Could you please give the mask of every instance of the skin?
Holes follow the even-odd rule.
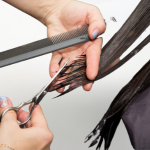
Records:
[[[51,131],[49,130],[48,125],[45,118],[41,108],[39,104],[33,111],[31,118],[31,119],[26,125],[27,128],[21,129],[18,124],[17,121],[17,119],[22,122],[25,121],[29,114],[29,113],[22,110],[19,111],[18,116],[15,111],[12,110],[7,112],[2,119],[2,120],[0,124],[0,144],[6,144],[11,146],[16,150],[50,150],[50,145],[53,139],[53,135]],[[7,108],[13,106],[10,100],[8,98],[7,102],[8,100],[7,106],[3,108],[0,108],[0,114]]]
[[[47,27],[47,36],[50,37],[70,30],[78,28],[87,24],[89,24],[88,34],[91,39],[93,39],[97,36],[101,34],[105,31],[105,24],[102,16],[98,8],[94,6],[84,3],[73,0],[27,0],[4,0],[9,4],[15,7],[37,19]],[[34,109],[31,119],[27,125],[27,129],[22,129],[18,126],[17,119],[22,122],[25,121],[29,114],[23,110],[19,110],[18,117],[14,111],[10,111],[6,113],[2,120],[0,124],[0,142],[3,144],[7,144],[13,146],[17,150],[48,150],[53,139],[53,135],[49,129],[41,108],[40,105]],[[102,38],[97,38],[99,39],[94,40],[68,48],[52,53],[52,58],[50,62],[49,72],[52,78],[59,69],[68,59],[75,60],[77,55],[78,56],[82,54],[86,54],[87,58],[87,65],[86,74],[89,79],[92,80],[95,78],[98,72],[102,43]],[[83,86],[84,90],[88,91],[91,89],[93,82]],[[8,98],[9,104],[6,108],[0,108],[0,114],[8,107],[13,107],[11,102]],[[64,88],[56,90],[59,92],[63,92]],[[97,35],[93,37],[93,32],[94,34],[96,30]],[[60,64],[60,60],[62,60]]]
[[[45,25],[46,25],[47,29],[47,36],[50,37],[70,30],[78,28],[87,24],[89,24],[89,26],[88,33],[90,38],[93,39],[93,31],[98,30],[97,36],[101,34],[105,31],[106,26],[105,25],[104,20],[98,8],[92,5],[73,0],[38,0],[34,1],[26,0],[5,0],[5,2],[6,2],[28,14],[37,19]],[[84,53],[87,57],[87,67],[86,74],[89,79],[92,80],[97,76],[99,66],[100,58],[102,43],[102,38],[98,38],[98,39],[68,48],[55,52],[52,53],[52,58],[50,62],[49,73],[50,71],[50,76],[53,77],[54,75],[64,63],[65,62],[70,58],[72,60],[76,59],[76,56],[78,56]],[[83,86],[84,90],[88,91],[91,90],[92,84],[93,83],[89,83],[89,84]],[[57,90],[59,93],[63,92],[64,88]],[[62,61],[59,65],[59,63],[62,58]]]
[[[61,11],[57,9],[57,13],[51,13],[51,14],[47,16],[47,31],[48,37],[74,29],[78,28],[87,24],[89,24],[89,30],[88,32],[91,39],[93,39],[93,35],[92,34],[95,29],[99,29],[99,34],[103,33],[105,29],[105,24],[101,15],[98,9],[94,6],[75,1],[71,1],[65,5]],[[53,52],[52,57],[50,64],[50,73],[51,77],[53,77],[56,71],[66,62],[68,58],[71,58],[71,60],[75,60],[77,55],[78,56],[82,54],[86,54],[87,58],[87,68],[86,72],[87,76],[90,80],[93,80],[96,76],[98,72],[102,43],[102,39],[100,37],[99,39],[74,46],[73,47],[64,49],[59,51]],[[88,91],[92,88],[92,83],[83,86],[84,90]],[[63,92],[64,88],[58,90],[59,93]],[[59,66],[59,62],[62,58],[63,59],[60,65]]]

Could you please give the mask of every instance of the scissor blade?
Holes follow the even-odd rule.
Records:
[[[68,63],[70,61],[70,57],[67,61],[60,69],[54,76],[48,84],[47,87],[48,87],[50,83],[52,83],[59,74],[64,68]]]
[[[34,98],[33,96],[33,100],[36,104],[36,105],[40,103],[40,102],[47,93],[49,88],[50,86],[51,88],[52,83],[55,79],[60,73],[68,63],[70,60],[69,58],[67,61],[60,69],[54,76],[47,85],[43,88],[42,89]]]

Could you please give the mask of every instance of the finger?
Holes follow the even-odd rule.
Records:
[[[94,82],[90,83],[89,83],[82,86],[85,91],[90,91],[92,87],[93,83]],[[76,85],[78,82],[70,84],[69,88],[70,88]]]
[[[62,93],[64,91],[65,87],[63,87],[61,88],[56,90],[58,93]]]
[[[34,109],[31,115],[31,126],[33,127],[37,127],[48,128],[48,125],[43,113],[42,109],[40,105],[37,105]],[[31,104],[29,109],[30,109],[31,112],[31,108],[32,106]]]
[[[94,6],[90,6],[89,8],[88,6],[88,13],[86,23],[90,25],[89,26],[88,32],[89,36],[91,39],[95,39],[97,36],[101,34],[105,31],[106,27],[104,20],[98,8]]]
[[[13,125],[17,125],[18,127],[17,119],[17,115],[15,111],[13,110],[11,110],[7,112],[6,113],[2,118],[1,122],[2,124]],[[13,107],[12,103],[9,98],[5,97],[6,96],[1,96],[0,99],[0,115],[1,115],[3,111],[10,107]]]
[[[22,123],[26,121],[26,120],[29,116],[29,112],[23,111],[25,110],[20,109],[17,115],[18,122],[19,121]],[[31,121],[29,120],[26,124],[27,129],[28,128],[31,127]]]
[[[90,91],[92,87],[93,83],[89,83],[84,85],[83,84],[83,89],[86,91]]]
[[[86,74],[88,78],[88,79],[93,80],[94,80],[98,73],[99,67],[100,58],[102,43],[102,38],[99,38],[94,41],[93,42],[87,50],[86,54],[87,58],[86,56],[87,65]]]
[[[62,57],[62,55],[60,53],[56,52],[55,51],[52,55],[52,58],[50,62],[50,69],[49,67],[50,76],[52,77],[56,74],[59,69],[59,62],[61,61]]]

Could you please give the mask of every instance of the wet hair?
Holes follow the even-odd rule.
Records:
[[[97,149],[101,149],[100,148],[103,140],[105,140],[105,150],[107,150],[109,147],[118,125],[120,121],[123,114],[131,103],[144,91],[150,86],[150,59],[142,68],[133,78],[127,85],[123,87],[112,102],[110,106],[105,114],[93,131],[86,137],[85,142],[86,142],[94,136],[97,135],[97,136],[92,142],[90,145],[90,147],[96,145],[94,144],[98,143]],[[99,144],[98,142],[99,139]]]
[[[100,62],[99,69],[97,77],[93,80],[89,80],[86,75],[86,55],[84,55],[78,56],[78,59],[74,61],[69,65],[65,67],[65,69],[61,72],[59,81],[60,83],[51,87],[48,91],[51,91],[64,87],[73,83],[74,84],[68,88],[70,89],[68,89],[61,94],[59,96],[63,95],[73,90],[78,87],[83,85],[100,79],[104,77],[112,72],[121,66],[125,63],[140,51],[141,51],[143,47],[149,43],[150,39],[150,35],[149,35],[135,48],[125,57],[118,63],[114,66],[111,68],[107,70],[111,65],[114,62],[131,46],[134,42],[146,29],[150,24],[150,5],[150,1],[144,0],[142,0],[127,20],[120,29],[108,42],[102,49]],[[66,72],[69,68],[73,68],[71,72],[67,73]]]
[[[141,0],[141,1],[127,20],[120,29],[109,41],[102,49],[101,57],[100,62],[99,69],[97,77],[93,80],[89,80],[86,75],[86,55],[78,56],[78,59],[74,61],[69,65],[64,68],[60,75],[59,82],[61,83],[53,85],[49,90],[50,92],[55,90],[66,86],[71,84],[71,86],[65,91],[58,96],[61,96],[72,91],[78,87],[97,80],[101,79],[120,67],[140,51],[150,42],[150,34],[135,48],[125,57],[117,63],[117,64],[110,68],[111,64],[113,64],[134,42],[146,29],[150,24],[150,0]],[[93,136],[97,135],[96,139],[91,143],[90,147],[98,143],[96,150],[99,150],[104,139],[105,143],[105,150],[109,148],[114,135],[118,125],[121,119],[121,117],[132,101],[140,95],[144,90],[150,86],[150,60],[133,78],[118,94],[111,104],[109,108],[101,120],[92,132],[86,138],[85,142],[89,140]],[[73,68],[71,72],[67,73],[66,72],[69,68]]]

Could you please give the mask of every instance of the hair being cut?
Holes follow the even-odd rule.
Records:
[[[55,85],[49,89],[50,92],[65,86],[72,84],[68,89],[58,96],[61,96],[73,90],[78,87],[91,82],[101,79],[109,74],[121,66],[125,63],[140,51],[150,42],[150,34],[135,48],[125,57],[121,60],[114,66],[107,70],[116,60],[120,58],[120,57],[134,42],[146,29],[150,24],[150,0],[141,0],[138,5],[130,16],[120,29],[109,41],[102,49],[98,75],[93,81],[89,80],[86,76],[86,55],[82,55],[78,57],[78,59],[73,62],[69,65],[65,67],[65,69],[61,72],[59,81],[60,83]],[[93,131],[86,138],[85,142],[89,140],[93,136],[97,135],[97,136],[90,146],[92,146],[98,143],[98,145],[96,149],[100,149],[103,140],[105,140],[105,150],[109,148],[114,135],[118,125],[121,119],[121,117],[132,101],[140,95],[144,90],[150,86],[150,60],[134,77],[119,93],[111,104],[104,116]],[[67,73],[66,72],[69,68],[73,68],[71,72]]]

